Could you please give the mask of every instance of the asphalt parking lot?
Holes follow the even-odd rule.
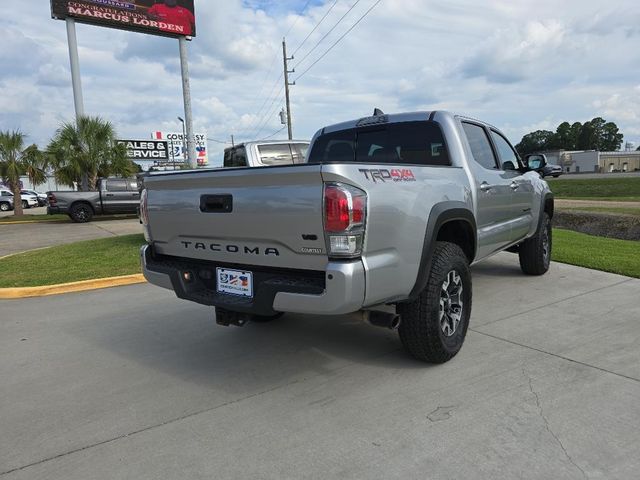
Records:
[[[72,223],[31,223],[4,225],[0,224],[0,257],[29,250],[93,239],[104,238],[120,235],[142,233],[142,228],[138,219],[132,219],[97,221],[82,224]]]
[[[640,280],[555,263],[546,277],[525,277],[520,273],[516,255],[503,254],[474,268],[474,308],[466,344],[456,359],[442,366],[425,366],[406,357],[394,332],[370,327],[349,316],[328,318],[288,315],[273,323],[226,328],[215,325],[211,309],[176,299],[172,293],[146,284],[44,298],[0,301],[0,479],[188,479],[408,478],[636,479],[640,468]]]

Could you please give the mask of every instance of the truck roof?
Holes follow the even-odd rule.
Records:
[[[225,151],[242,146],[259,145],[285,144],[294,143],[304,143],[308,144],[311,142],[308,140],[291,140],[285,139],[283,140],[276,140],[254,141],[250,141],[238,143],[231,147],[225,147]]]
[[[408,112],[389,114],[382,114],[363,117],[327,126],[320,130],[322,133],[326,133],[353,128],[366,125],[373,125],[377,123],[394,123],[414,121],[425,121],[433,118],[435,114],[453,117],[457,117],[466,119],[492,127],[496,128],[484,121],[482,121],[463,115],[444,110],[424,111]]]

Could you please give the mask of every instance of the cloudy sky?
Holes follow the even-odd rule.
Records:
[[[390,112],[449,109],[487,120],[504,130],[516,144],[524,133],[537,129],[553,129],[562,121],[586,121],[598,115],[617,123],[627,140],[640,144],[640,12],[636,0],[484,0],[383,0],[319,62],[307,69],[378,0],[195,0],[198,35],[189,45],[195,130],[206,132],[211,140],[228,141],[232,133],[240,140],[268,137],[282,128],[277,113],[284,104],[279,76],[282,70],[281,43],[284,34],[294,59],[296,85],[291,90],[295,138],[309,138],[321,126],[370,114],[375,106]],[[122,138],[150,138],[151,130],[181,130],[176,117],[183,114],[177,40],[78,24],[78,37],[86,113],[112,120]],[[5,2],[0,23],[0,130],[19,129],[29,136],[28,140],[44,147],[60,122],[74,119],[65,24],[51,19],[49,0]],[[211,163],[220,163],[224,143],[209,142]],[[329,10],[329,14],[303,45],[302,41]],[[324,40],[320,40],[351,7],[350,11]],[[285,130],[275,136],[285,138]]]

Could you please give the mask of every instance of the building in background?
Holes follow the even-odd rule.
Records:
[[[558,165],[562,167],[565,173],[603,173],[626,172],[640,171],[640,151],[636,151],[600,152],[595,150],[581,151],[552,150],[539,153],[545,153],[548,163]]]

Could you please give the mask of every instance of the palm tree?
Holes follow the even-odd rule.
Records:
[[[111,123],[98,117],[83,116],[78,118],[76,122],[68,122],[61,125],[47,148],[57,181],[70,186],[78,184],[82,191],[95,190],[98,178],[116,175],[124,177],[131,176],[135,171],[133,163],[126,157],[126,148],[122,145],[117,143],[115,132]]]
[[[27,171],[32,169],[33,177],[41,180],[40,174],[35,174],[35,168],[37,168],[33,162],[41,155],[36,146],[33,145],[24,150],[24,143],[25,135],[18,131],[5,131],[0,133],[0,176],[5,184],[6,183],[14,194],[14,215],[19,216],[23,215],[23,210],[22,206],[20,176]]]
[[[32,186],[36,189],[36,185],[42,184],[46,182],[47,176],[46,172],[48,165],[47,157],[34,143],[23,151],[23,156],[24,170],[29,179]]]

